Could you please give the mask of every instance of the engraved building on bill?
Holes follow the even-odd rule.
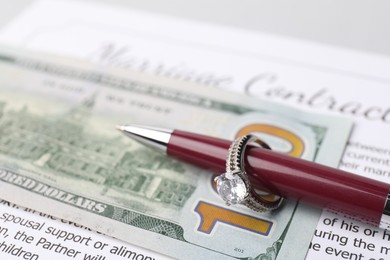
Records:
[[[83,104],[72,109],[65,115],[60,117],[46,117],[32,113],[26,108],[15,110],[6,110],[6,103],[0,100],[0,154],[32,164],[52,174],[59,174],[105,186],[106,191],[111,189],[130,194],[129,199],[133,196],[137,196],[141,198],[163,203],[172,207],[182,207],[194,191],[195,187],[192,183],[180,182],[160,174],[161,170],[171,170],[179,173],[184,171],[183,165],[145,148],[130,152],[127,144],[121,141],[121,136],[114,138],[108,138],[90,132],[86,133],[83,125],[91,115],[94,99],[84,101]]]

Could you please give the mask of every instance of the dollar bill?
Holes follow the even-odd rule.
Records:
[[[225,259],[230,257],[244,259],[304,259],[320,214],[319,210],[288,198],[281,209],[271,213],[256,213],[242,206],[227,207],[214,190],[212,173],[167,157],[123,136],[114,129],[117,124],[134,123],[185,130],[230,139],[246,133],[256,134],[268,143],[274,150],[332,166],[337,166],[352,125],[348,120],[308,113],[267,102],[196,85],[109,68],[93,66],[79,61],[41,55],[2,48],[0,58],[0,197],[18,204],[71,221],[78,223],[122,240],[157,251],[172,257],[182,259]]]

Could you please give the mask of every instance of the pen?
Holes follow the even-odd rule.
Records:
[[[321,207],[334,208],[342,211],[360,216],[361,220],[371,223],[382,228],[390,228],[390,185],[371,179],[330,167],[258,147],[249,145],[244,153],[245,170],[253,186],[260,189],[269,191],[277,195],[288,198],[293,198]],[[144,144],[164,152],[168,155],[200,167],[221,173],[225,171],[226,160],[231,141],[193,133],[177,130],[165,129],[136,125],[117,126],[117,128],[128,136],[135,139]]]

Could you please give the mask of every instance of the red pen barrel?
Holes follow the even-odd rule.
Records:
[[[384,183],[326,166],[257,147],[251,146],[245,150],[245,169],[254,187],[267,190],[279,195],[298,199],[322,207],[336,208],[359,215],[376,224],[380,222],[390,188],[389,184]],[[231,141],[175,130],[172,135],[167,148],[168,155],[172,156],[198,166],[220,173],[225,172],[226,158]]]

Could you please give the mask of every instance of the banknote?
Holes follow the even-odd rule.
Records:
[[[67,220],[75,222],[119,239],[181,259],[226,259],[230,257],[244,259],[304,259],[321,211],[292,199],[287,199],[281,209],[267,213],[256,213],[242,206],[226,206],[217,194],[212,180],[215,173],[167,157],[125,137],[114,128],[118,124],[135,123],[190,131],[228,139],[249,133],[257,135],[265,141],[276,151],[331,166],[337,166],[352,126],[351,122],[344,119],[308,113],[268,102],[197,85],[89,64],[78,61],[1,48],[0,56],[0,198]],[[38,247],[51,247],[40,243]]]

